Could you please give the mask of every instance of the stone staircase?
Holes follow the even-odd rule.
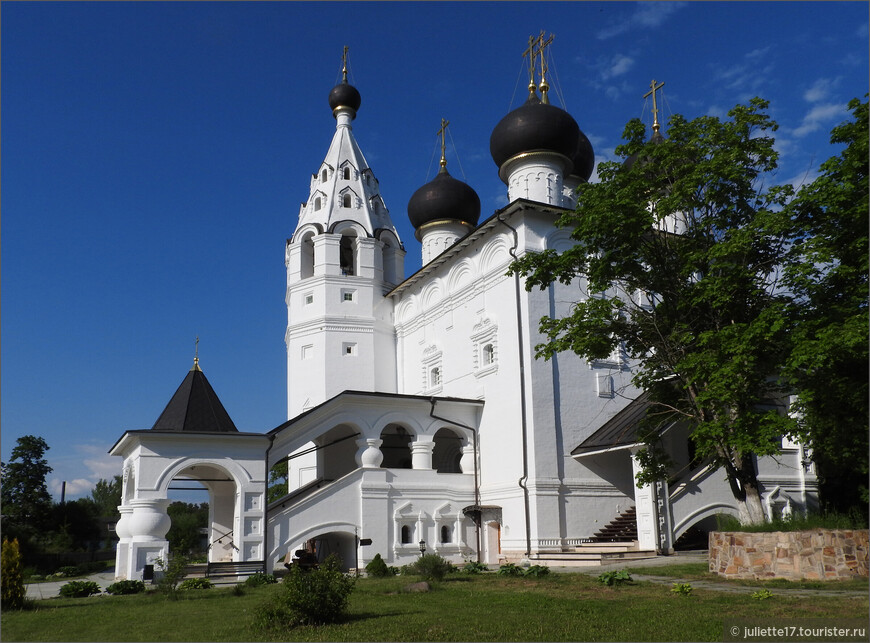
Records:
[[[596,543],[621,542],[636,541],[638,537],[637,533],[636,512],[636,508],[632,507],[623,512],[604,527],[595,533],[590,540]]]

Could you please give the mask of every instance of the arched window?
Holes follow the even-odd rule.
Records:
[[[355,261],[354,238],[352,237],[343,235],[341,239],[339,251],[340,255],[340,268],[343,275],[350,276],[355,275]]]
[[[380,435],[382,442],[380,449],[383,455],[383,459],[381,465],[382,468],[405,469],[413,469],[410,445],[412,440],[412,436],[408,432],[403,426],[391,424],[384,428]]]
[[[322,202],[320,197],[317,197],[314,202],[314,210],[316,211],[320,210],[322,206]]]
[[[351,201],[351,196],[348,192],[342,196],[342,207],[349,208],[351,207],[352,199]]]
[[[350,180],[351,176],[349,167],[345,167],[343,170],[343,179],[346,180]]]
[[[328,178],[328,174],[326,169],[324,168],[321,173],[321,180],[322,182],[326,182]]]
[[[482,353],[482,357],[483,365],[486,366],[493,364],[495,361],[495,352],[494,347],[492,343],[488,343],[483,346]]]
[[[452,531],[449,525],[442,525],[440,531],[440,543],[452,543]]]
[[[441,368],[437,366],[430,369],[430,387],[436,387],[441,385],[442,379]]]
[[[407,525],[403,525],[401,528],[401,544],[409,544],[413,542],[413,534],[411,526]]]
[[[462,457],[462,450],[464,442],[463,438],[451,429],[447,428],[441,428],[436,433],[434,437],[434,442],[432,464],[433,468],[439,473],[462,473],[460,462]]]

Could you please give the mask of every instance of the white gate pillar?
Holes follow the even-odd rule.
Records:
[[[639,549],[645,551],[655,551],[658,546],[658,539],[655,509],[654,488],[649,483],[638,487],[636,475],[642,470],[635,453],[641,448],[637,447],[631,450],[632,474],[634,488]]]

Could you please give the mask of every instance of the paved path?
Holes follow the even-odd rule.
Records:
[[[115,578],[114,567],[103,572],[85,577],[71,578],[61,578],[57,580],[28,584],[26,586],[26,598],[36,600],[54,598],[59,596],[60,587],[72,580],[86,580],[96,582],[103,591],[109,585],[115,582]]]

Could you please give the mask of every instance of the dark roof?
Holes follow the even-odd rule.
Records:
[[[644,419],[651,404],[648,393],[645,391],[585,440],[571,452],[571,456],[581,456],[590,453],[612,448],[627,447],[637,443],[637,433],[640,422]]]
[[[334,111],[340,107],[349,107],[355,113],[359,110],[361,103],[361,97],[359,91],[345,81],[331,89],[328,100],[330,108]]]
[[[194,432],[239,432],[203,373],[196,365],[187,375],[152,428],[157,431]]]
[[[407,209],[409,220],[416,229],[430,222],[446,220],[454,220],[467,223],[472,227],[477,225],[481,209],[480,200],[476,192],[467,184],[452,177],[444,166],[442,167],[435,179],[416,190],[409,202]]]
[[[571,160],[578,151],[579,128],[573,117],[563,110],[553,105],[542,102],[535,94],[531,94],[527,102],[509,113],[498,123],[491,134],[490,143],[491,156],[499,169],[510,159],[519,154],[536,151],[547,151],[559,153]]]

